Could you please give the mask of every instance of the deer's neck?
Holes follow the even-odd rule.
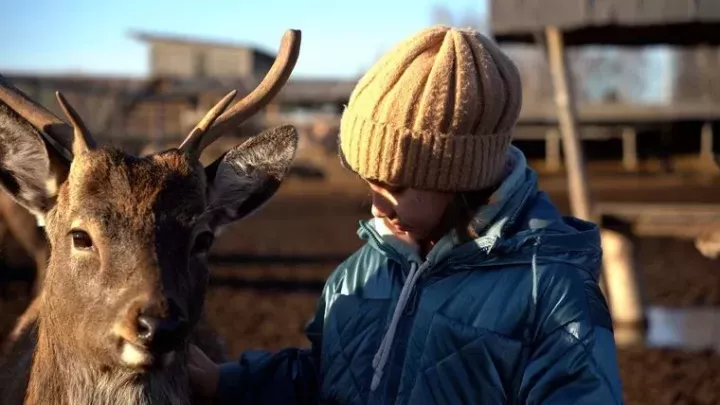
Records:
[[[27,391],[26,405],[44,404],[53,405],[87,404],[100,405],[116,404],[120,405],[171,404],[190,405],[190,391],[182,361],[177,362],[177,366],[160,371],[143,374],[132,373],[119,367],[100,367],[84,363],[54,342],[41,328],[39,334]]]

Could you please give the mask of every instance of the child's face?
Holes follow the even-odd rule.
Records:
[[[416,243],[424,242],[441,223],[445,211],[452,200],[454,194],[432,191],[421,190],[409,188],[400,189],[373,181],[368,181],[372,192],[372,213],[375,217],[384,219],[386,223],[395,234],[402,238],[407,238]]]

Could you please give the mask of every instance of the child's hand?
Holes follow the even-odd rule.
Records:
[[[219,366],[210,359],[196,346],[191,344],[189,348],[189,357],[188,368],[191,385],[196,394],[206,398],[213,398],[216,393],[219,380]]]

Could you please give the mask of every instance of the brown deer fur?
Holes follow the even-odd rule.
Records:
[[[142,305],[160,313],[168,312],[171,300],[193,327],[200,321],[208,273],[204,259],[209,243],[206,238],[222,226],[247,214],[272,195],[293,158],[296,143],[295,132],[287,126],[265,133],[224,155],[214,174],[207,174],[201,165],[175,150],[142,158],[133,157],[113,149],[96,149],[74,158],[67,179],[59,187],[55,205],[47,210],[46,225],[52,251],[43,289],[35,306],[37,327],[24,332],[24,338],[34,340],[36,344],[18,343],[20,347],[35,346],[31,363],[28,351],[14,357],[22,361],[3,367],[4,381],[0,381],[0,398],[5,401],[20,394],[5,391],[23,387],[11,382],[28,375],[26,404],[100,404],[187,403],[189,396],[184,367],[184,350],[178,350],[170,366],[157,370],[139,370],[122,365],[122,343],[133,340],[134,316]],[[84,229],[91,237],[93,246],[90,251],[74,248],[70,230]],[[13,162],[0,151],[0,166],[7,167]],[[0,123],[3,145],[12,142]],[[43,200],[29,195],[28,200],[43,204]],[[206,183],[212,175],[215,187]],[[39,160],[28,151],[30,160]],[[243,173],[241,167],[248,167],[250,171]]]
[[[49,261],[41,292],[19,321],[0,369],[0,404],[192,404],[185,364],[188,342],[201,343],[214,335],[202,319],[208,274],[206,254],[220,229],[256,211],[277,191],[294,158],[297,146],[297,131],[289,125],[270,129],[233,148],[205,168],[198,158],[204,148],[267,103],[286,81],[297,59],[299,32],[287,33],[280,52],[268,76],[253,92],[222,115],[235,93],[231,93],[203,119],[180,147],[144,157],[132,156],[114,148],[97,147],[73,109],[59,93],[57,98],[74,127],[74,139],[68,142],[64,128],[35,104],[30,106],[15,96],[22,93],[0,79],[0,186],[19,204],[44,220],[50,247]],[[72,159],[62,159],[72,148]]]

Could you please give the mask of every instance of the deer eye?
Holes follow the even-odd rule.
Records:
[[[82,250],[86,250],[92,248],[93,246],[92,240],[87,232],[81,230],[73,229],[70,233],[72,240],[74,248]]]
[[[202,254],[206,253],[210,248],[214,240],[214,233],[206,231],[199,234],[196,238],[194,242],[191,254],[195,255]]]

